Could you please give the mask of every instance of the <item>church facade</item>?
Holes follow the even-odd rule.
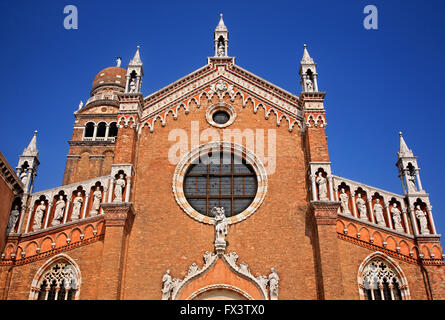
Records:
[[[208,58],[206,65],[156,92],[144,97],[141,92],[144,73],[139,47],[126,68],[122,68],[120,58],[115,66],[100,71],[94,78],[90,98],[77,109],[62,186],[34,193],[33,186],[39,164],[36,133],[19,159],[15,179],[23,191],[10,199],[10,220],[3,219],[0,230],[5,230],[0,266],[0,298],[8,300],[38,299],[43,300],[155,299],[171,300],[200,299],[310,300],[315,299],[381,300],[445,299],[445,277],[444,256],[428,196],[421,183],[417,160],[400,133],[400,147],[396,163],[404,192],[400,195],[335,175],[332,171],[325,131],[327,123],[324,105],[325,92],[319,91],[316,66],[305,45],[300,65],[301,92],[298,97],[238,66],[228,52],[229,34],[221,16],[214,33],[214,56]]]

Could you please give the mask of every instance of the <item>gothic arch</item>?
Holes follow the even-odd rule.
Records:
[[[80,270],[76,262],[72,258],[65,254],[59,254],[46,261],[39,269],[34,277],[31,284],[31,288],[29,296],[29,300],[36,300],[39,298],[48,299],[48,293],[53,289],[49,290],[49,285],[50,283],[52,288],[54,284],[55,292],[54,300],[61,299],[58,295],[63,289],[65,294],[64,298],[66,299],[69,295],[68,291],[71,291],[73,300],[79,300],[81,281],[81,275]],[[45,285],[47,289],[43,292]]]
[[[357,280],[360,298],[361,300],[370,299],[379,299],[375,295],[375,290],[380,295],[380,299],[385,299],[385,295],[383,293],[383,285],[389,283],[390,295],[392,299],[396,299],[400,293],[400,299],[409,301],[410,297],[407,280],[402,270],[396,262],[382,252],[377,251],[367,256],[358,268]],[[378,288],[374,288],[375,284],[377,284]],[[397,290],[399,293],[395,293]]]

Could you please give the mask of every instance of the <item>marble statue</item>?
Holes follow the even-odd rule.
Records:
[[[274,268],[271,268],[271,272],[268,277],[270,300],[277,300],[278,298],[278,291],[279,277]]]
[[[314,90],[313,87],[313,83],[309,76],[307,76],[305,81],[306,85],[306,91],[308,92],[312,92]]]
[[[357,208],[359,212],[359,218],[364,220],[368,220],[368,218],[366,212],[366,201],[361,198],[361,194],[359,193],[358,192],[356,202]]]
[[[340,196],[339,196],[341,203],[342,212],[346,214],[350,214],[349,205],[349,197],[347,193],[346,194],[344,187],[343,189],[342,187]]]
[[[415,176],[410,174],[408,174],[407,177],[408,191],[417,191],[417,189],[415,181]]]
[[[227,234],[227,222],[225,214],[224,209],[223,207],[215,207],[212,209],[212,213],[215,217],[215,243],[221,243],[226,244],[225,237]]]
[[[39,204],[36,208],[34,219],[33,229],[34,231],[40,229],[42,224],[43,217],[45,213],[46,207],[43,200],[42,202],[41,200],[40,205]]]
[[[116,67],[121,67],[121,60],[122,62],[121,57],[117,57],[116,62]]]
[[[385,220],[383,214],[383,207],[380,203],[380,199],[376,199],[376,203],[374,205],[374,212],[376,219],[378,225],[386,226]]]
[[[397,230],[395,231],[404,232],[403,226],[402,225],[401,212],[397,207],[396,203],[393,203],[393,205],[390,211],[391,212],[394,223],[394,228]]]
[[[22,170],[24,171],[20,174],[20,177],[19,177],[24,186],[26,186],[28,176],[28,172],[27,174],[26,170]]]
[[[19,209],[19,205],[16,204],[13,210],[11,210],[9,219],[7,227],[6,234],[8,234],[15,229],[16,224],[20,213]]]
[[[421,209],[419,205],[417,205],[415,211],[415,215],[419,221],[420,225],[420,233],[423,234],[430,234],[430,232],[428,228],[428,225],[426,213]]]
[[[57,225],[60,224],[63,218],[66,204],[64,200],[63,201],[63,196],[59,196],[59,200],[56,202],[55,207],[54,216],[53,220],[51,224],[53,225]]]
[[[173,283],[172,278],[170,274],[170,270],[166,270],[166,272],[163,277],[162,280],[162,300],[169,300],[172,292],[173,287]]]
[[[93,198],[92,209],[90,213],[91,216],[97,215],[99,211],[102,198],[102,193],[100,189],[100,187],[96,187],[96,188],[93,194]]]
[[[218,46],[217,52],[217,56],[220,57],[224,56],[225,54],[225,47],[221,42]]]
[[[80,213],[83,201],[83,199],[79,194],[73,201],[73,207],[71,216],[71,220],[76,220],[80,218]]]
[[[122,174],[120,174],[118,179],[116,180],[115,185],[114,193],[115,199],[114,197],[114,202],[122,202],[123,191],[126,184],[125,180],[124,179],[124,175]]]
[[[322,176],[322,172],[319,172],[317,178],[316,177],[316,182],[319,186],[319,200],[322,201],[328,201],[327,194],[327,180]]]
[[[136,83],[135,78],[132,78],[129,85],[130,87],[130,91],[128,92],[132,93],[135,93],[136,91]]]

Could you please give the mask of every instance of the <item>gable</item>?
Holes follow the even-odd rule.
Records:
[[[175,120],[181,107],[187,114],[190,110],[190,105],[192,101],[199,107],[203,99],[211,100],[215,94],[229,95],[232,102],[238,94],[242,99],[244,107],[250,99],[253,105],[254,114],[261,106],[265,112],[265,118],[268,119],[273,113],[279,126],[284,118],[291,132],[296,123],[302,129],[303,114],[298,97],[235,65],[233,58],[209,58],[209,63],[205,66],[186,76],[166,87],[144,98],[144,107],[142,113],[140,130],[147,125],[153,133],[156,120],[161,122],[165,126],[168,113],[172,113]],[[225,87],[225,92],[217,92],[216,87],[219,82],[223,83]]]

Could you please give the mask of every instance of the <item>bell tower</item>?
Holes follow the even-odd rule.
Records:
[[[40,164],[38,158],[39,152],[37,149],[36,141],[37,131],[35,131],[34,135],[29,144],[27,148],[25,148],[22,154],[19,158],[18,164],[16,168],[17,174],[21,180],[24,185],[24,193],[28,194],[32,193],[35,178],[37,174],[37,168]]]
[[[133,58],[130,62],[127,68],[126,81],[126,86],[125,93],[140,93],[141,91],[143,73],[143,64],[141,60],[139,50],[141,46],[137,46],[136,52]]]

